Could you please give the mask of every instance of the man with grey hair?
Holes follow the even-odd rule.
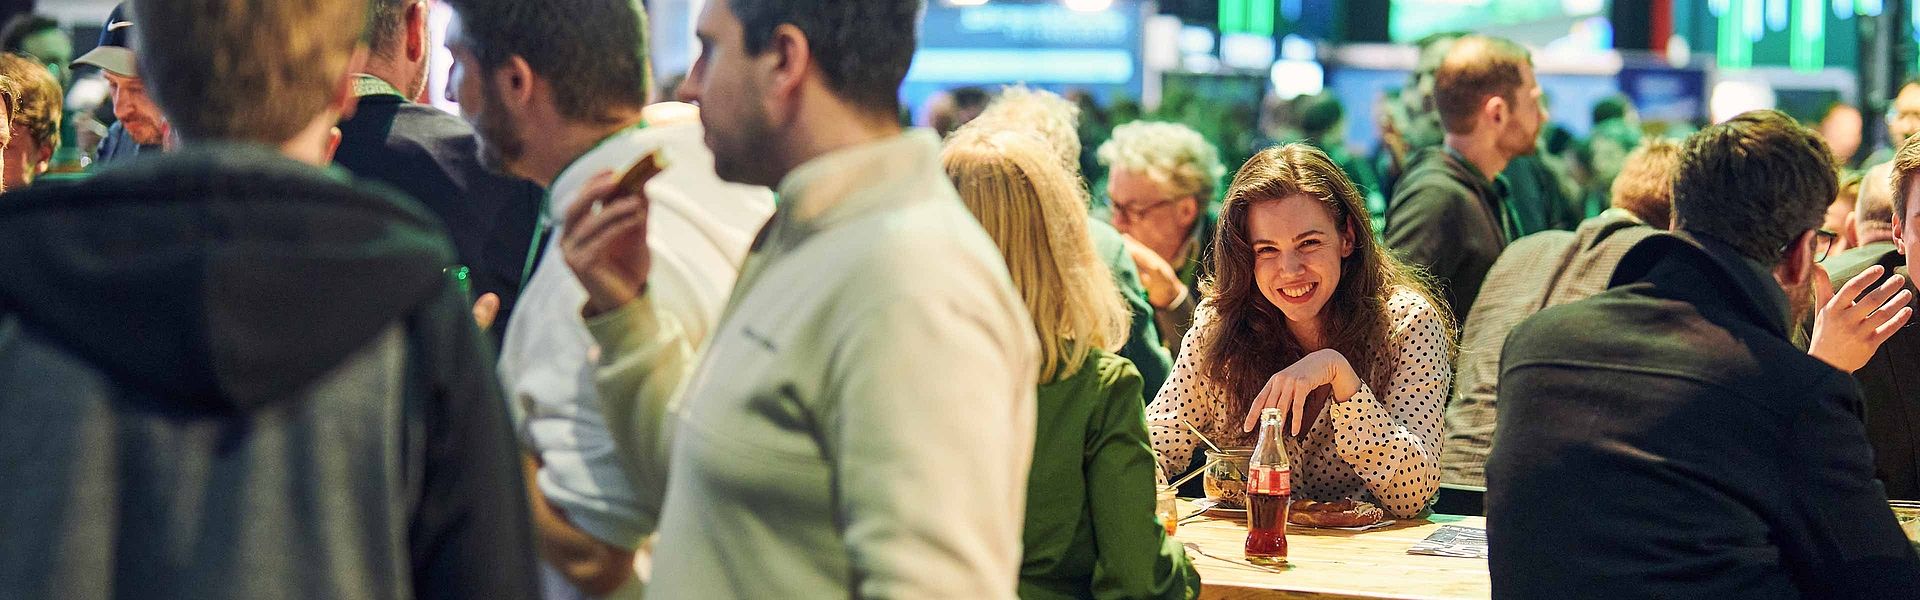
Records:
[[[1125,236],[1129,254],[1135,262],[1152,305],[1164,348],[1176,353],[1192,321],[1199,297],[1198,282],[1206,278],[1218,213],[1214,200],[1219,181],[1228,171],[1220,162],[1217,149],[1195,130],[1179,124],[1141,121],[1119,126],[1097,152],[1100,164],[1109,168],[1107,192],[1113,227]]]

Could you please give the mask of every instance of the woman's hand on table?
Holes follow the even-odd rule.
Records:
[[[1334,402],[1345,401],[1358,393],[1360,385],[1358,375],[1344,356],[1333,349],[1324,349],[1309,354],[1290,366],[1272,376],[1255,398],[1243,423],[1243,431],[1252,431],[1262,411],[1267,408],[1279,408],[1289,423],[1289,435],[1299,435],[1303,425],[1311,422],[1306,414],[1309,394],[1322,386],[1331,386]]]

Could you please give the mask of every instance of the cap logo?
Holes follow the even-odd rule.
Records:
[[[108,31],[115,31],[129,27],[133,25],[132,21],[120,21],[110,24],[107,28]]]

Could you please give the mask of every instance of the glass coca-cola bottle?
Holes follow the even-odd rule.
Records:
[[[1290,464],[1281,437],[1281,411],[1276,408],[1266,408],[1261,415],[1258,441],[1252,456],[1246,482],[1248,502],[1249,530],[1245,546],[1245,556],[1251,563],[1267,565],[1284,564],[1287,560],[1286,527],[1291,496],[1290,481]]]

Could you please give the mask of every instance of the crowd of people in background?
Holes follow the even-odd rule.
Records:
[[[1461,33],[1423,39],[1409,82],[1368,108],[1382,143],[1368,156],[1343,142],[1352,108],[1325,94],[1220,110],[1176,93],[1154,108],[1020,85],[951,90],[912,128],[900,99],[922,6],[917,0],[711,1],[699,16],[700,59],[658,98],[643,8],[635,0],[133,0],[110,14],[97,47],[78,58],[57,23],[28,15],[0,30],[0,174],[0,597],[707,598],[716,597],[1195,598],[1203,583],[1182,546],[1155,521],[1156,487],[1201,466],[1201,446],[1250,446],[1262,410],[1281,411],[1297,498],[1364,500],[1403,520],[1437,512],[1487,514],[1496,597],[1894,597],[1920,587],[1920,560],[1887,509],[1887,499],[1920,499],[1920,340],[1910,331],[1920,80],[1902,87],[1887,116],[1893,144],[1868,151],[1857,110],[1836,106],[1810,127],[1770,109],[1685,131],[1641,122],[1625,97],[1598,103],[1586,141],[1554,125],[1528,49],[1500,38]],[[72,62],[104,78],[113,124],[67,110]],[[428,88],[432,11],[446,9],[453,68],[445,89]],[[659,169],[636,185],[622,175],[636,163]],[[426,104],[435,93],[458,103],[457,115]]]

